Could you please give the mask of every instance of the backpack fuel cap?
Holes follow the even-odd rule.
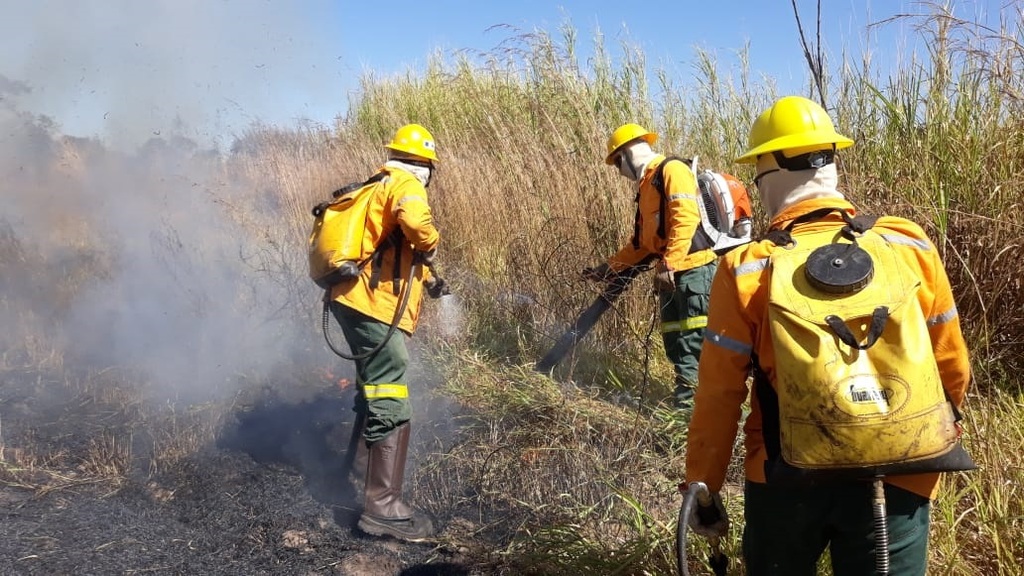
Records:
[[[834,243],[819,247],[811,252],[805,264],[805,276],[813,287],[823,292],[835,294],[847,294],[859,291],[869,283],[873,276],[873,264],[870,254],[855,244],[840,244]]]

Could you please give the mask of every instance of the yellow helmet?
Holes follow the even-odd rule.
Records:
[[[408,124],[398,129],[391,143],[385,145],[386,148],[436,162],[438,161],[435,149],[434,137],[422,126],[418,124]]]
[[[748,135],[748,150],[735,160],[738,163],[754,163],[759,155],[780,151],[794,151],[801,153],[823,149],[832,144],[836,150],[849,147],[855,144],[853,140],[836,132],[832,120],[821,106],[809,99],[797,96],[788,96],[780,99],[770,108],[763,112],[754,122]]]
[[[631,141],[641,138],[649,144],[653,144],[657,141],[658,135],[649,131],[637,124],[633,123],[627,123],[616,129],[609,138],[607,142],[607,155],[604,163],[610,165],[614,165],[613,157],[620,148]]]

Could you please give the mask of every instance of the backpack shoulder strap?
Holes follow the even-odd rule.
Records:
[[[667,156],[657,167],[651,181],[652,184],[659,193],[660,197],[660,211],[661,217],[658,226],[657,232],[659,237],[664,238],[667,236],[666,219],[668,199],[665,188],[664,173],[665,168],[668,163],[674,161],[679,161],[690,167],[692,166],[692,159],[683,158],[678,156]],[[637,220],[635,225],[635,229],[638,234],[639,230],[639,204],[638,207]]]
[[[652,178],[652,184],[664,198],[665,194],[664,170],[667,164],[672,161],[680,161],[687,165],[687,167],[692,167],[692,159],[679,157],[680,156],[667,156],[659,165],[656,169],[653,177]]]
[[[387,170],[383,170],[376,173],[363,182],[358,182],[349,184],[331,193],[332,198],[337,198],[347,193],[357,189],[365,187],[380,181],[389,176]]]
[[[667,156],[657,167],[651,181],[652,186],[659,192],[660,210],[661,217],[658,225],[657,234],[662,238],[666,238],[666,218],[668,199],[666,194],[664,178],[664,170],[667,164],[672,161],[681,161],[689,167],[692,167],[692,159],[675,156]],[[632,239],[633,248],[639,248],[640,240],[640,216],[639,193],[637,196],[637,206],[634,221],[634,231]]]
[[[774,229],[765,234],[764,238],[779,246],[792,244],[792,230],[799,224],[818,220],[833,212],[839,212],[846,223],[842,231],[843,235],[851,239],[858,235],[862,234],[874,226],[879,217],[863,214],[851,217],[845,210],[838,208],[822,208],[797,217],[783,229]]]
[[[353,182],[345,185],[331,193],[331,199],[319,203],[312,208],[312,214],[315,218],[321,216],[326,208],[339,198],[344,195],[377,182],[384,180],[388,175],[387,171],[382,171],[375,174],[366,180],[361,182]]]

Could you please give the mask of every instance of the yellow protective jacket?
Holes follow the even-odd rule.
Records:
[[[701,223],[698,203],[699,199],[697,182],[690,168],[682,162],[672,162],[666,165],[663,174],[667,199],[666,207],[665,238],[658,236],[662,202],[661,194],[652,183],[657,167],[666,160],[664,155],[658,155],[647,166],[639,184],[637,198],[639,210],[637,228],[633,239],[609,259],[608,263],[613,271],[618,272],[635,265],[653,256],[661,257],[665,268],[672,271],[685,271],[714,261],[718,256],[710,249],[699,250],[691,253],[691,245]]]
[[[383,167],[379,170],[388,172],[388,176],[377,188],[368,208],[363,253],[368,255],[395,231],[400,229],[402,237],[397,250],[392,246],[381,251],[379,262],[372,261],[364,267],[359,277],[332,286],[331,299],[384,323],[391,324],[400,304],[401,290],[411,281],[407,307],[398,325],[399,329],[410,335],[414,332],[419,316],[424,280],[430,277],[429,269],[417,265],[415,276],[411,277],[414,251],[426,251],[436,248],[439,242],[439,234],[433,223],[426,189],[412,174],[397,168]],[[401,279],[395,283],[396,255],[400,258],[398,271]],[[378,285],[372,288],[372,278],[378,274]]]
[[[741,407],[748,396],[748,378],[754,356],[772,384],[776,386],[775,361],[767,317],[769,277],[768,258],[776,247],[771,241],[760,241],[734,250],[723,257],[712,284],[709,317],[699,369],[694,411],[690,425],[686,462],[686,482],[703,481],[714,493],[721,489],[731,457],[741,415]],[[937,250],[918,225],[898,217],[880,217],[872,228],[896,246],[902,260],[923,278],[918,300],[929,325],[929,333],[943,386],[952,401],[959,407],[965,397],[970,377],[969,361],[949,281]],[[756,394],[750,394],[751,411],[745,422],[745,474],[749,481],[764,483],[767,454],[762,429],[762,412]],[[774,218],[769,228],[780,229],[796,218],[818,209],[830,207],[840,208],[854,214],[854,207],[846,201],[832,198],[806,200],[786,209]],[[940,474],[928,474],[886,477],[887,482],[926,497],[935,498]],[[837,212],[822,219],[799,225],[792,233],[797,240],[801,230],[812,231],[833,228],[838,231],[845,223]]]

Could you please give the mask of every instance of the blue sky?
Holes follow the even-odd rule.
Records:
[[[790,0],[720,0],[708,2],[681,1],[641,4],[595,0],[472,2],[457,0],[371,2],[356,0],[36,0],[8,5],[0,25],[0,114],[11,108],[51,117],[66,134],[101,137],[110,144],[129,146],[153,135],[176,133],[223,145],[253,122],[288,126],[304,119],[327,124],[347,109],[349,98],[358,95],[358,78],[369,70],[382,76],[421,69],[432,52],[488,52],[519,33],[545,29],[555,35],[567,23],[577,30],[581,55],[585,59],[599,30],[610,55],[617,59],[622,42],[641,48],[652,67],[662,67],[683,82],[694,72],[690,62],[696,46],[714,52],[722,64],[749,41],[752,72],[774,76],[782,87],[802,88],[806,74]],[[835,61],[843,50],[856,54],[869,50],[880,65],[891,63],[917,49],[907,23],[888,24],[868,33],[866,26],[898,14],[925,11],[921,3],[908,0],[828,0],[823,2],[823,45]],[[955,14],[967,19],[994,21],[1004,0],[956,0]],[[814,33],[817,0],[797,0],[806,32]]]
[[[469,3],[452,0],[418,3],[388,15],[384,29],[398,32],[385,48],[369,48],[380,29],[364,25],[371,13],[369,8],[346,7],[341,25],[343,54],[342,62],[348,74],[357,75],[364,70],[401,70],[406,66],[421,67],[432,49],[440,48],[447,53],[462,50],[473,53],[490,51],[519,31],[546,30],[557,36],[559,28],[568,21],[576,29],[580,51],[588,55],[599,32],[608,51],[615,57],[624,43],[641,48],[650,64],[689,75],[689,63],[696,47],[714,52],[726,61],[749,41],[752,68],[801,84],[806,70],[790,0],[733,0],[654,2],[647,5],[601,0],[482,2],[467,10]],[[844,48],[870,49],[881,40],[887,48],[893,45],[902,26],[892,25],[868,36],[866,24],[911,11],[911,2],[896,0],[828,0],[824,8],[822,33],[826,47],[837,54]],[[816,21],[816,0],[797,0],[805,31],[813,34]]]

